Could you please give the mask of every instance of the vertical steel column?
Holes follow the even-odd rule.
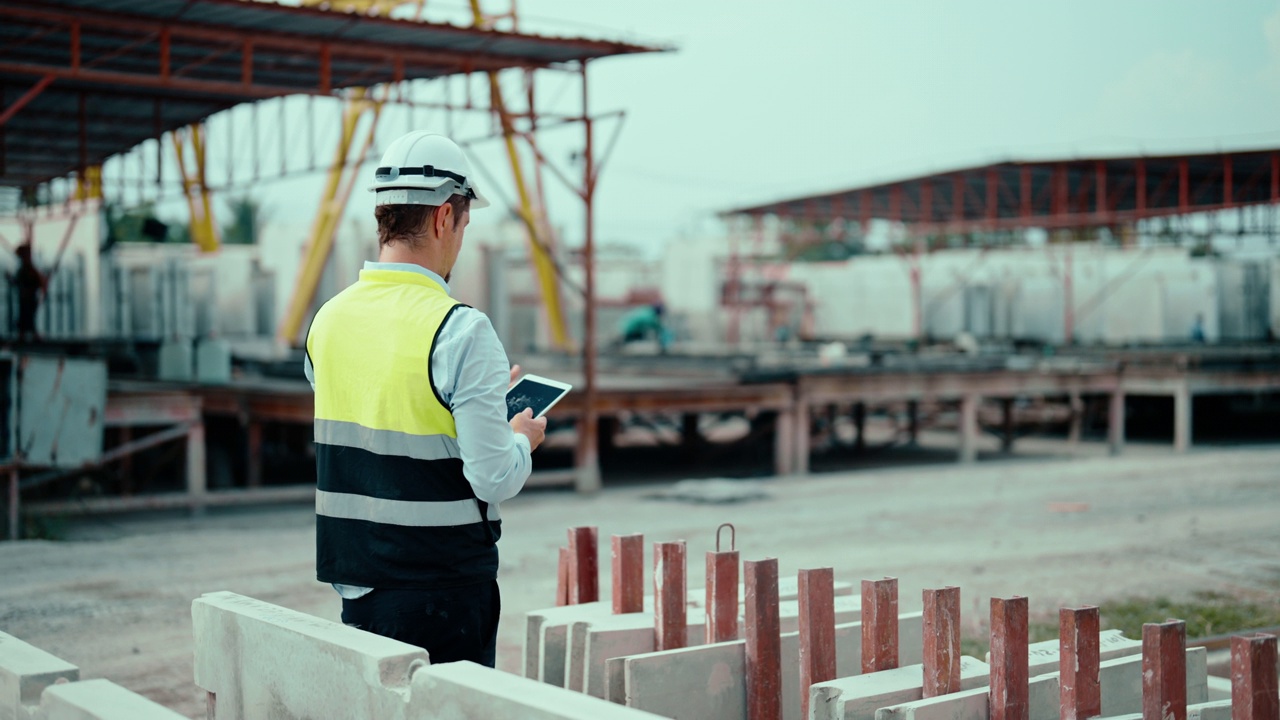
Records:
[[[207,497],[207,485],[205,455],[205,431],[204,427],[197,414],[197,419],[191,427],[187,437],[186,458],[186,470],[187,490],[192,516],[204,515]]]
[[[614,614],[638,613],[643,611],[644,590],[643,585],[643,547],[644,537],[641,533],[623,536],[615,535],[611,537],[612,561],[611,581],[612,585],[612,609]]]
[[[992,598],[990,614],[991,632],[991,645],[990,720],[1028,720],[1029,712],[1028,605],[1027,598],[1023,597],[1006,598]]]
[[[960,587],[949,586],[941,589],[927,589],[923,591],[923,697],[928,698],[960,691]]]
[[[1192,408],[1193,398],[1185,378],[1174,392],[1174,450],[1178,453],[1184,453],[1189,450],[1192,442]]]
[[[1171,620],[1160,624],[1150,623],[1143,626],[1142,700],[1143,710],[1143,720],[1187,720],[1186,675],[1186,640],[1185,625],[1183,621]]]
[[[1232,720],[1280,720],[1280,697],[1277,686],[1277,639],[1275,635],[1257,634],[1249,637],[1239,636],[1231,638]]]
[[[589,109],[587,63],[584,59],[581,63],[582,109],[585,137],[583,194],[585,209],[583,260],[584,266],[584,344],[583,349],[584,405],[580,421],[580,449],[575,487],[578,492],[597,492],[601,485],[598,455],[597,420],[597,389],[596,306],[594,251],[594,198],[595,176],[593,149],[593,127]]]
[[[726,526],[722,525],[717,531],[716,551],[706,553],[706,576],[705,595],[706,615],[705,638],[707,644],[734,640],[738,638],[739,574],[740,553],[736,550],[736,530],[729,551],[720,551],[720,530]]]
[[[778,590],[778,565],[775,557],[757,561],[745,561],[744,568],[746,588],[745,592],[747,720],[780,720],[782,716],[781,699],[782,684]]]
[[[654,560],[654,595],[655,651],[686,648],[688,638],[686,560],[686,544],[682,541],[655,543]]]
[[[1108,436],[1111,455],[1119,455],[1123,450],[1125,442],[1125,394],[1123,389],[1118,388],[1109,395],[1108,430]]]
[[[834,587],[834,572],[832,568],[800,569],[798,577],[799,601],[799,647],[801,718],[809,718],[810,686],[816,683],[836,678]]]
[[[1060,608],[1060,720],[1084,720],[1101,715],[1100,668],[1100,623],[1098,607],[1089,606],[1078,608]]]
[[[977,411],[980,399],[977,395],[971,393],[963,396],[960,403],[958,428],[959,434],[959,462],[966,464],[974,462],[977,456],[978,429],[977,424]]]
[[[862,590],[861,607],[862,611],[861,668],[864,674],[897,668],[899,664],[898,600],[898,578],[885,578],[877,581],[863,580],[861,586]]]
[[[570,559],[569,570],[569,604],[578,604],[599,601],[598,552],[598,531],[596,527],[585,526],[572,528],[568,531],[568,543]]]

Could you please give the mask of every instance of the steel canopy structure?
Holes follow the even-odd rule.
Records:
[[[240,103],[292,94],[331,95],[348,88],[511,68],[537,68],[660,49],[610,41],[551,37],[239,0],[43,0],[39,2],[0,1],[0,185],[27,188],[101,164],[107,158]]]
[[[992,231],[1031,227],[1054,229],[1083,229],[1116,226],[1151,218],[1209,212],[1255,205],[1280,203],[1280,149],[1148,157],[1140,156],[1005,162],[921,176],[896,181],[728,210],[724,215],[757,218],[768,216],[799,222],[857,221],[884,220],[906,224],[909,234],[920,235]]]

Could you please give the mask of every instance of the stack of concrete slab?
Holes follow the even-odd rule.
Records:
[[[105,679],[81,681],[78,667],[0,631],[0,720],[182,720],[182,716]]]

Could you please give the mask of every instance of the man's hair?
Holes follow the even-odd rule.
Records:
[[[378,205],[375,209],[375,216],[378,226],[378,238],[380,247],[397,242],[403,242],[412,247],[416,247],[427,234],[435,212],[440,206],[409,204]],[[464,214],[469,210],[470,199],[459,195],[451,195],[446,202],[452,206],[454,211],[454,228],[456,229]]]

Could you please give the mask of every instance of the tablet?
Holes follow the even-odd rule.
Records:
[[[524,376],[513,386],[509,389],[506,396],[508,416],[509,421],[528,407],[533,409],[535,418],[541,417],[570,391],[571,385],[535,375],[529,374]]]

